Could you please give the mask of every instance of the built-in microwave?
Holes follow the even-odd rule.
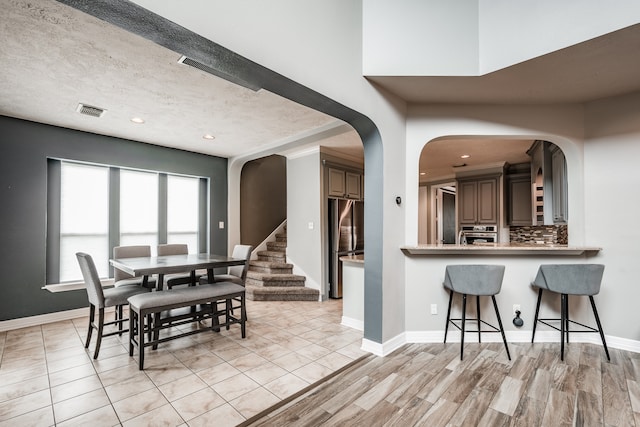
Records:
[[[498,239],[497,226],[491,225],[471,225],[467,226],[462,226],[459,235],[460,237],[459,244],[490,243],[497,243]]]

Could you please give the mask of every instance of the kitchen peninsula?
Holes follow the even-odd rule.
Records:
[[[547,255],[568,256],[591,255],[595,255],[603,248],[592,246],[575,246],[555,244],[534,244],[512,243],[485,243],[481,244],[462,245],[450,244],[424,244],[413,246],[404,246],[400,248],[406,256],[455,255],[464,255],[471,256],[475,255],[490,256],[503,256],[507,255],[516,256]]]
[[[339,257],[342,264],[343,284],[343,314],[341,323],[346,326],[359,330],[364,330],[364,254],[358,254],[356,255],[350,255]]]

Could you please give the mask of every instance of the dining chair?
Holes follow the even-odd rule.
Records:
[[[88,254],[79,251],[76,255],[83,277],[85,283],[90,309],[88,331],[84,348],[88,348],[91,340],[93,329],[97,329],[97,340],[93,358],[97,359],[103,337],[111,336],[116,334],[121,335],[129,329],[123,329],[123,323],[127,322],[129,318],[123,318],[122,313],[122,306],[129,304],[127,300],[130,296],[148,292],[151,290],[134,284],[104,289],[100,280],[92,257]],[[105,322],[104,315],[104,311],[106,307],[116,307],[116,316],[115,321]],[[113,332],[104,333],[104,326],[114,325],[118,324],[118,330]],[[98,320],[96,325],[95,319],[96,307],[98,310]]]
[[[228,267],[227,273],[223,274],[214,274],[214,282],[233,282],[245,286],[246,279],[249,266],[250,259],[253,249],[252,245],[235,245],[231,257],[233,258],[237,258],[246,260],[245,264],[241,265]],[[203,284],[208,283],[208,277],[203,275],[200,279],[200,283]]]
[[[245,263],[242,265],[228,267],[228,270],[226,274],[215,274],[213,283],[220,282],[232,282],[240,285],[245,286],[251,255],[254,247],[250,245],[242,245],[235,245],[231,257],[236,258],[244,259]],[[226,310],[232,314],[236,308],[240,308],[240,305],[234,305],[234,301],[240,303],[241,303],[242,302],[237,298],[226,301],[227,306]],[[200,284],[204,284],[208,283],[208,277],[204,275],[199,278]]]
[[[113,258],[116,259],[126,258],[147,257],[151,257],[151,248],[147,245],[132,245],[128,246],[117,246],[113,248]],[[143,282],[143,277],[139,276],[133,276],[121,270],[114,268],[114,286],[117,287],[129,285],[136,285],[141,286]],[[148,278],[147,287],[151,288],[155,287],[155,279],[151,278]]]
[[[173,286],[196,283],[201,275],[201,273],[195,271],[192,278],[192,272],[188,273],[175,273],[164,275],[164,283],[167,287],[167,289],[171,289]],[[161,244],[157,246],[157,252],[158,256],[177,255],[188,254],[188,244]]]

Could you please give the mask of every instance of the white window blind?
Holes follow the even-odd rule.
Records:
[[[108,229],[109,225],[108,214],[108,168],[63,162],[61,166],[60,242],[60,283],[78,280],[82,278],[76,257],[76,252],[87,252],[93,257],[99,276],[108,277]]]

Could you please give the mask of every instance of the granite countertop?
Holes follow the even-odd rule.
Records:
[[[339,260],[345,262],[359,263],[364,264],[364,254],[359,254],[355,255],[348,255],[340,257]]]
[[[462,245],[448,244],[427,244],[412,246],[404,246],[400,248],[406,255],[581,255],[585,253],[590,253],[595,254],[603,248],[592,246],[573,246],[557,244],[538,244],[516,243],[481,243],[479,244]]]

